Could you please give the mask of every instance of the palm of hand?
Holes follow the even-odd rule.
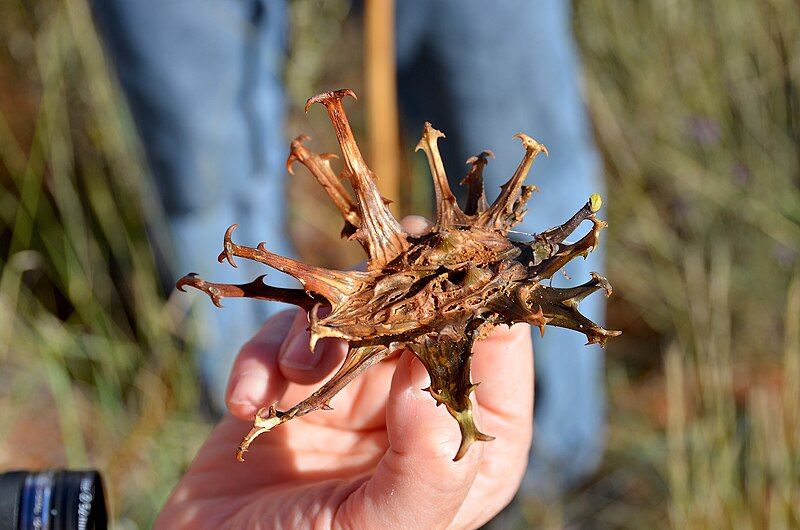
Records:
[[[493,442],[476,444],[459,463],[451,461],[460,440],[458,427],[443,407],[437,408],[428,393],[420,390],[428,385],[424,367],[408,352],[374,366],[333,398],[333,411],[313,413],[286,424],[256,441],[243,465],[235,460],[234,451],[258,407],[277,400],[280,407],[290,406],[307,396],[343,359],[345,344],[327,338],[317,346],[318,366],[312,366],[304,318],[298,311],[275,315],[241,351],[233,368],[228,395],[229,412],[214,430],[158,518],[157,528],[230,528],[472,528],[483,524],[511,500],[523,475],[530,446],[533,393],[533,362],[528,325],[500,329],[474,347],[473,380],[482,382],[474,394],[477,420],[483,431],[498,438]]]

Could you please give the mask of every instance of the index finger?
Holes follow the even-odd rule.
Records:
[[[531,424],[533,409],[533,393],[534,367],[531,331],[529,324],[517,324],[511,327],[499,326],[484,340],[476,342],[473,348],[472,369],[472,378],[475,383],[480,383],[475,392],[477,400],[481,407],[516,423]]]
[[[288,385],[278,366],[278,357],[281,347],[289,332],[297,310],[286,310],[269,318],[255,335],[240,350],[232,368],[226,393],[226,402],[229,410],[235,417],[245,420],[252,420],[255,413],[260,407],[277,401],[285,392]]]

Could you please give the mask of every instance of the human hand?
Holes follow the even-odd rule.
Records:
[[[290,406],[308,395],[343,359],[347,344],[336,339],[322,339],[313,354],[309,351],[306,315],[301,311],[287,311],[272,317],[240,352],[232,370],[227,397],[229,411],[209,437],[159,515],[156,528],[475,528],[486,522],[511,500],[525,471],[532,430],[533,364],[529,326],[498,327],[488,338],[475,344],[472,368],[473,380],[482,382],[473,395],[477,421],[483,432],[496,436],[493,442],[475,444],[459,462],[451,460],[460,442],[459,428],[451,416],[422,389],[429,384],[424,367],[409,351],[374,366],[340,392],[332,401],[333,411],[319,411],[291,421],[253,443],[244,465],[233,457],[241,436],[248,431],[257,408],[276,401],[280,407]]]
[[[500,326],[485,340],[477,342],[473,347],[472,380],[482,382],[472,395],[476,422],[483,432],[496,436],[493,442],[473,444],[461,461],[451,460],[461,441],[457,424],[442,406],[438,408],[429,393],[421,390],[430,384],[424,366],[408,351],[375,365],[332,398],[333,411],[320,411],[296,418],[260,438],[251,447],[244,465],[233,457],[242,435],[248,432],[257,409],[277,401],[279,408],[288,408],[308,396],[343,360],[348,345],[337,339],[322,339],[311,354],[306,312],[289,310],[272,317],[240,351],[232,369],[226,399],[229,412],[217,426],[170,497],[156,523],[156,528],[475,528],[489,520],[512,499],[525,472],[532,431],[533,395],[533,359],[529,325]],[[402,222],[409,232],[422,232],[429,226],[422,218],[410,217]]]

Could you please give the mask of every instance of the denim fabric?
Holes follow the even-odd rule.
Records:
[[[599,162],[579,89],[579,63],[572,35],[570,5],[566,0],[522,0],[487,3],[476,0],[406,0],[397,2],[397,46],[400,93],[408,135],[418,135],[426,119],[447,135],[439,144],[454,191],[466,171],[465,158],[487,148],[495,153],[485,172],[488,199],[492,200],[517,166],[524,152],[518,140],[511,140],[515,132],[523,131],[548,146],[550,156],[537,158],[527,180],[541,188],[529,201],[529,213],[516,230],[534,233],[561,223],[584,204],[592,192],[603,192]],[[527,492],[555,493],[595,468],[601,458],[604,439],[603,353],[599,346],[584,346],[586,337],[576,332],[548,327],[543,339],[534,333],[537,379],[534,445],[524,488]],[[602,255],[596,250],[587,260],[574,261],[565,268],[572,281],[560,275],[552,280],[555,287],[587,282],[590,271],[603,271]],[[604,300],[598,293],[582,302],[581,311],[594,320],[603,321]]]
[[[239,270],[210,265],[221,248],[221,233],[233,221],[242,225],[236,237],[251,244],[265,239],[273,252],[292,254],[284,226],[284,176],[283,97],[280,77],[286,21],[285,4],[277,0],[95,0],[94,9],[138,125],[169,220],[177,258],[172,265],[176,277],[189,270],[223,281],[243,282],[262,272],[241,260]],[[528,179],[542,190],[530,200],[530,213],[517,229],[534,233],[563,222],[594,192],[602,192],[599,165],[579,91],[579,65],[571,32],[568,0],[519,0],[489,3],[476,0],[397,0],[397,52],[403,121],[409,135],[416,137],[426,119],[448,135],[440,146],[455,191],[466,170],[465,158],[489,147],[496,155],[485,172],[490,201],[516,167],[524,151],[512,135],[523,130],[550,148],[550,158],[539,157]],[[544,338],[535,337],[537,392],[535,441],[526,486],[527,492],[556,492],[593,469],[601,457],[604,435],[603,357],[598,346],[584,347],[585,337],[575,332],[549,328]],[[202,299],[194,314],[202,332],[201,368],[215,404],[221,404],[229,366],[239,347],[274,305],[229,300],[220,312]],[[602,271],[602,256],[597,252],[566,267],[573,284],[587,280],[591,270]],[[601,322],[604,307],[601,295],[595,295],[582,302],[584,314]],[[559,276],[552,281],[557,285],[571,283]],[[269,282],[277,282],[279,273],[269,273]]]
[[[285,228],[285,159],[287,148],[283,131],[285,110],[281,76],[287,20],[284,2],[263,0],[96,0],[91,7],[128,99],[169,224],[175,259],[167,265],[174,279],[191,270],[216,281],[241,283],[267,271],[272,284],[297,285],[294,280],[241,259],[238,270],[216,262],[225,229],[233,223],[241,224],[235,239],[254,245],[265,240],[272,251],[288,256],[293,252]],[[201,373],[217,410],[224,410],[224,390],[235,353],[277,306],[228,298],[222,311],[198,298],[193,308],[194,323],[197,327]]]

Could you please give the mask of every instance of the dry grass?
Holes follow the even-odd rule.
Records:
[[[619,298],[611,308],[612,327],[626,330],[629,339],[610,347],[608,373],[611,400],[609,450],[602,470],[554,510],[541,506],[529,511],[532,521],[556,521],[556,526],[715,528],[788,528],[800,526],[800,262],[800,7],[794,0],[637,2],[577,0],[575,26],[586,65],[586,92],[599,144],[606,160],[610,225],[608,244],[610,274]]]
[[[164,297],[145,230],[145,219],[158,219],[159,214],[146,185],[131,128],[106,69],[83,0],[62,2],[4,3],[0,9],[0,30],[7,47],[0,52],[4,83],[0,129],[2,149],[0,228],[0,360],[2,364],[0,454],[1,467],[94,466],[105,472],[116,515],[147,526],[208,428],[195,411],[198,393],[193,364],[180,339],[181,311]]]

